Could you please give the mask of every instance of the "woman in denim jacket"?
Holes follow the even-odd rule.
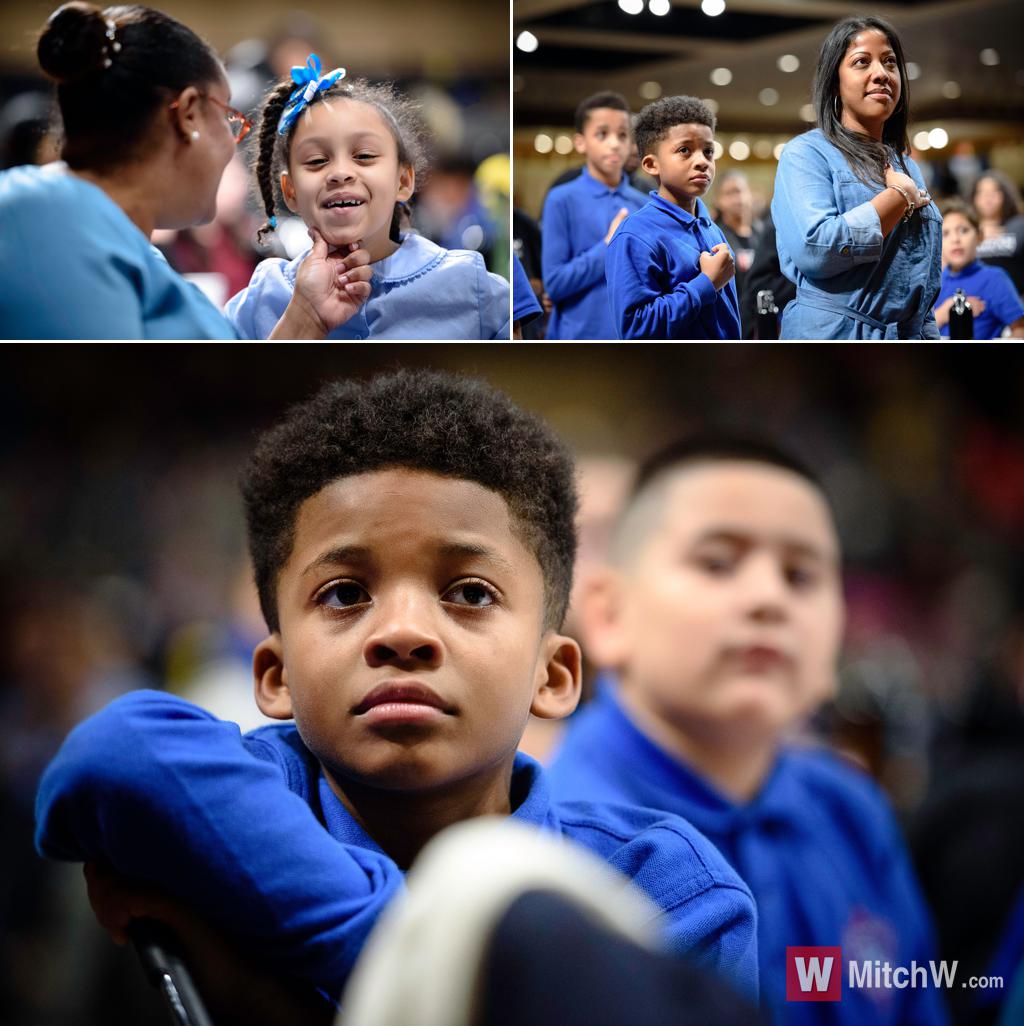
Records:
[[[813,95],[818,127],[787,143],[780,158],[772,204],[781,269],[797,286],[797,295],[783,312],[781,339],[938,339],[932,308],[940,287],[941,217],[929,196],[920,171],[907,154],[908,97],[902,44],[891,26],[875,17],[851,17],[838,22],[823,45],[816,70]]]

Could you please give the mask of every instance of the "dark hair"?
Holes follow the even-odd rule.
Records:
[[[910,149],[907,131],[909,119],[909,89],[905,58],[901,42],[893,27],[883,20],[872,16],[852,16],[842,20],[835,25],[822,45],[819,55],[813,84],[812,99],[818,126],[826,138],[842,152],[855,175],[866,184],[884,184],[885,170],[893,156],[904,172],[909,173],[904,156]],[[900,78],[901,90],[900,102],[884,125],[881,142],[846,128],[841,124],[841,111],[837,113],[839,102],[839,67],[854,36],[868,29],[880,31],[886,36],[895,54]]]
[[[1016,185],[1010,177],[1003,172],[996,169],[989,169],[980,174],[972,186],[971,195],[972,205],[976,198],[978,186],[983,179],[989,178],[996,182],[1002,194],[1003,202],[1001,217],[1001,223],[1004,223],[1017,214],[1021,213],[1021,195]]]
[[[707,433],[677,440],[656,451],[641,464],[635,477],[631,493],[631,502],[655,479],[667,471],[698,462],[715,462],[736,461],[760,463],[787,470],[803,478],[825,496],[824,489],[819,478],[805,463],[776,443],[741,434]]]
[[[591,111],[602,108],[624,111],[628,116],[631,112],[628,102],[622,94],[611,91],[603,91],[587,97],[578,104],[575,114],[575,130],[578,134],[583,132]]]
[[[348,99],[366,104],[378,110],[396,142],[399,164],[412,167],[418,187],[427,165],[425,153],[425,132],[416,106],[388,84],[372,84],[365,80],[341,79],[332,86],[316,94],[310,104],[333,99]],[[297,86],[290,78],[280,81],[268,91],[261,106],[254,172],[255,180],[267,218],[256,234],[260,243],[274,228],[275,209],[279,198],[279,180],[281,171],[287,168],[292,138],[302,115],[294,121],[283,135],[278,134],[278,124],[291,94]],[[390,234],[393,241],[398,241],[398,232],[405,212],[403,203],[397,201]]]
[[[700,99],[694,97],[681,95],[664,97],[645,106],[637,116],[634,131],[641,158],[654,152],[659,144],[674,126],[684,124],[700,124],[708,126],[714,134],[716,123],[716,119],[710,108]]]
[[[140,6],[112,6],[104,9],[76,0],[57,9],[49,19],[36,45],[40,67],[57,82],[57,100],[63,124],[63,158],[72,169],[102,169],[114,167],[133,156],[142,144],[157,109],[187,87],[207,85],[223,74],[221,64],[213,49],[182,23],[156,10]]]
[[[964,216],[980,235],[980,220],[977,211],[970,205],[958,197],[954,197],[946,200],[940,206],[940,212],[944,218],[949,214],[955,213]]]
[[[541,419],[515,406],[509,398],[482,381],[440,372],[399,370],[363,381],[343,380],[328,383],[311,398],[291,408],[281,422],[262,435],[244,473],[242,488],[247,518],[249,545],[262,612],[271,631],[280,629],[275,596],[279,573],[292,552],[296,518],[301,504],[337,478],[389,468],[408,468],[478,483],[500,494],[508,505],[517,532],[539,561],[545,585],[545,626],[558,628],[564,617],[570,592],[576,545],[575,516],[577,503],[573,459],[565,445]]]

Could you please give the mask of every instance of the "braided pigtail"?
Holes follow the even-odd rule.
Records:
[[[262,245],[266,235],[275,230],[277,222],[275,213],[276,191],[275,156],[279,138],[277,131],[279,121],[294,84],[289,81],[282,81],[268,93],[261,108],[256,160],[254,168],[255,178],[268,220],[257,231],[257,241]]]

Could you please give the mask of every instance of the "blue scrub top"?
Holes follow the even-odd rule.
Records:
[[[103,856],[122,873],[159,884],[190,903],[265,960],[335,996],[339,994],[369,932],[383,908],[403,886],[403,873],[343,806],[293,724],[264,727],[242,737],[236,724],[218,720],[196,705],[166,693],[141,690],[123,696],[73,730],[42,777],[36,802],[37,848],[48,857],[81,861]],[[637,884],[665,912],[660,924],[668,947],[729,980],[750,998],[757,995],[756,913],[749,889],[709,841],[683,819],[643,809],[551,800],[545,772],[529,756],[516,755],[509,794],[514,818],[580,844]]]
[[[616,697],[612,681],[602,679],[597,697],[570,722],[569,730],[548,772],[555,798],[632,803],[685,817],[714,843],[750,886],[758,906],[761,995],[778,1026],[942,1026],[948,1021],[943,999],[935,988],[873,991],[848,987],[845,962],[880,959],[896,965],[925,964],[936,956],[929,918],[894,818],[883,796],[866,777],[823,751],[783,749],[761,791],[751,802],[740,805],[723,796],[693,770],[654,744],[630,719]],[[786,946],[842,946],[844,962],[843,1000],[836,1002],[786,1002]]]
[[[797,287],[797,296],[783,311],[780,339],[938,339],[933,309],[939,289],[941,258],[941,216],[933,203],[915,212],[909,222],[903,220],[886,236],[882,235],[880,219],[870,201],[882,189],[864,184],[854,174],[841,151],[829,142],[818,128],[787,142],[780,157],[771,207],[781,270]],[[905,158],[911,177],[923,189],[925,183],[914,160]]]
[[[67,339],[237,339],[233,327],[197,287],[180,276],[123,211],[102,189],[68,171],[63,163],[21,167],[0,172],[0,281],[0,329],[6,338]]]
[[[720,228],[712,220],[703,200],[696,200],[696,217],[652,191],[649,203],[625,220],[607,248],[606,268],[610,305],[618,338],[638,340],[711,339],[741,339],[739,305],[734,278],[717,292],[709,277],[700,270],[700,256],[726,240]]]
[[[616,329],[609,305],[605,274],[605,237],[612,221],[624,206],[630,212],[641,209],[648,197],[631,186],[624,174],[614,189],[597,180],[584,168],[577,178],[551,189],[545,201],[542,217],[542,276],[545,290],[554,304],[547,331],[548,339],[602,340],[617,338]]]
[[[956,273],[947,267],[943,270],[940,291],[935,304],[939,306],[959,289],[963,290],[968,297],[977,296],[985,301],[985,308],[979,313],[973,313],[973,339],[978,340],[989,340],[1000,336],[1003,328],[1024,316],[1024,306],[1008,273],[1001,268],[993,267],[976,260]],[[948,322],[941,330],[942,337],[949,337],[949,327]]]

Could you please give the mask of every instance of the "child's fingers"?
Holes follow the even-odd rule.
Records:
[[[316,259],[324,259],[327,257],[328,249],[326,241],[316,227],[312,227],[307,231],[313,243],[312,254]]]
[[[362,265],[347,271],[343,269],[339,274],[337,281],[339,285],[344,286],[350,283],[359,282],[370,282],[373,274],[372,268],[368,265]]]
[[[370,297],[371,287],[368,282],[360,281],[350,282],[344,286],[347,294],[355,300],[362,303]]]
[[[370,262],[369,254],[365,249],[357,248],[349,253],[342,262],[345,269],[352,269],[364,265],[368,265]]]

